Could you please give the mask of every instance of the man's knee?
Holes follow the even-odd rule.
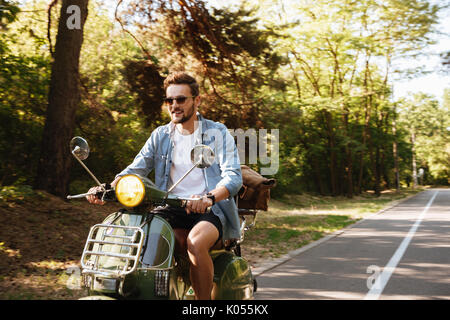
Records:
[[[189,233],[187,240],[187,249],[190,254],[195,256],[204,254],[209,252],[210,248],[214,245],[219,235],[218,231],[214,225],[208,222],[202,221],[193,228]]]
[[[186,245],[187,243],[187,249],[190,254],[197,255],[205,251],[208,251],[204,241],[202,241],[200,237],[193,236],[189,235],[187,238]]]

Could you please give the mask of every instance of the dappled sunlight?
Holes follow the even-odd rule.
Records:
[[[426,280],[430,282],[450,284],[450,273],[449,275],[450,265],[448,264],[443,264],[421,263],[407,263],[409,264],[402,263],[401,266],[397,267],[395,271],[396,277],[400,277],[413,278],[416,280]]]
[[[3,276],[0,285],[0,299],[77,299],[82,296],[86,295],[85,290],[81,288],[78,290],[70,289],[66,286],[69,278],[67,271],[70,268],[75,268],[79,267],[76,261],[68,261],[64,262],[48,260],[45,261],[33,262],[28,263],[14,273]]]
[[[380,298],[380,300],[448,300],[450,296],[444,296],[424,295],[412,295],[402,294],[404,295],[398,294],[383,294]]]
[[[333,299],[354,300],[358,300],[363,299],[364,295],[360,293],[344,291],[329,291],[315,290],[317,291],[312,290],[308,290],[306,293],[310,295],[310,299],[316,298],[317,299]]]
[[[269,287],[265,289],[264,287],[265,291],[258,291],[256,295],[256,299],[273,299],[282,300],[291,299],[302,300],[306,299],[331,300],[339,299],[346,300],[360,300],[364,298],[364,294],[359,292],[337,291],[330,291],[320,290],[308,288],[281,288]]]
[[[12,249],[7,247],[4,242],[0,242],[0,253],[2,253],[11,258],[19,258],[21,257],[20,250],[18,249]]]
[[[79,266],[79,263],[76,263],[76,261],[61,261],[47,260],[43,260],[45,261],[34,262],[30,262],[25,265],[29,266],[31,268],[38,268],[42,270],[65,270],[70,267]]]

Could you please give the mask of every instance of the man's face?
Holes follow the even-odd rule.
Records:
[[[191,90],[189,85],[183,84],[173,84],[166,88],[166,98],[171,99],[171,104],[166,104],[173,123],[183,123],[191,119],[196,112],[199,100],[199,97],[192,97]]]

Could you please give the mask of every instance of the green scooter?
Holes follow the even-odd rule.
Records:
[[[70,147],[73,155],[103,190],[95,195],[105,201],[118,201],[126,207],[107,216],[102,222],[91,227],[81,258],[82,274],[82,283],[88,290],[89,295],[81,299],[98,300],[116,299],[189,300],[195,299],[189,276],[189,261],[186,253],[177,252],[175,235],[174,231],[167,221],[156,214],[150,213],[152,208],[163,205],[170,205],[183,207],[190,198],[180,198],[161,190],[148,178],[136,175],[127,175],[121,178],[114,189],[109,186],[100,183],[83,162],[89,155],[89,146],[84,138],[76,137],[71,140]],[[240,254],[240,245],[244,238],[244,233],[256,223],[256,210],[240,209],[239,214],[241,222],[241,238],[220,245],[210,251],[214,266],[214,278],[212,298],[219,300],[245,300],[252,299],[257,287],[255,278],[252,274],[249,264]],[[174,185],[176,185],[195,168],[206,168],[212,164],[214,157],[212,149],[204,145],[197,145],[191,151],[192,168]],[[85,198],[89,193],[66,197],[70,199]],[[247,219],[252,216],[252,223],[247,225]]]

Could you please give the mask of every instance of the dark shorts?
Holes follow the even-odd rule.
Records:
[[[219,232],[219,236],[217,241],[221,239],[223,234],[221,220],[211,211],[208,213],[201,214],[197,213],[193,213],[187,214],[184,208],[172,207],[167,205],[167,206],[155,208],[152,212],[162,217],[169,222],[173,229],[179,228],[191,230],[195,225],[201,221],[207,221],[214,225]]]

